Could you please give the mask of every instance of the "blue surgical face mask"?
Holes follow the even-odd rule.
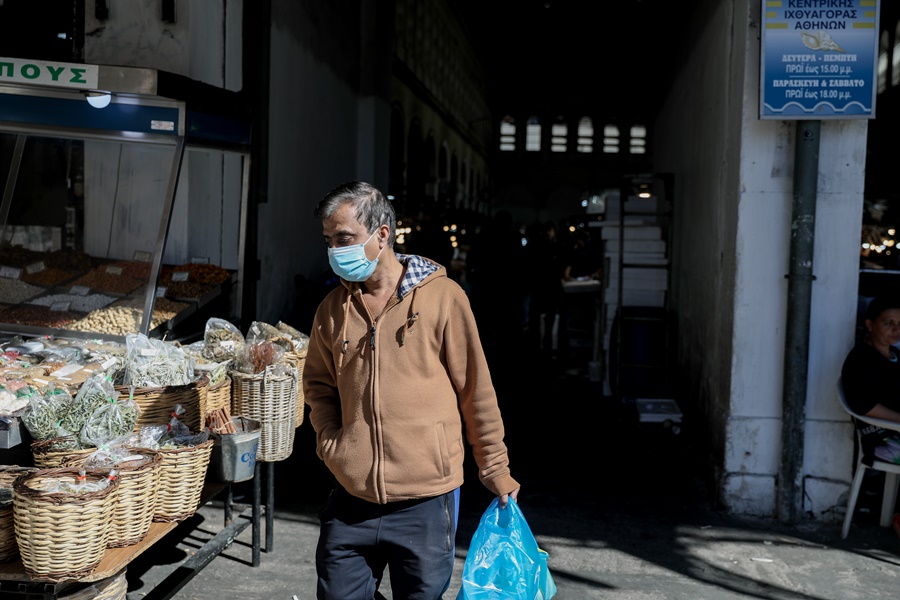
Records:
[[[338,248],[328,247],[328,254],[329,263],[336,275],[348,281],[355,282],[361,282],[366,280],[372,275],[378,262],[378,258],[384,248],[381,249],[375,259],[371,261],[366,257],[365,246],[375,235],[376,231],[364,243]]]

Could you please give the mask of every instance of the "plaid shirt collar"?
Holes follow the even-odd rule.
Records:
[[[412,255],[396,254],[398,261],[405,265],[406,269],[404,277],[398,289],[398,297],[402,298],[414,288],[419,283],[441,267],[435,263],[427,259],[417,255]]]

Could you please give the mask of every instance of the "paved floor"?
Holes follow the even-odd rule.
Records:
[[[660,426],[638,426],[631,408],[603,397],[602,386],[589,380],[577,354],[559,362],[523,352],[497,364],[493,374],[506,421],[513,473],[524,484],[519,503],[541,546],[550,553],[550,565],[561,599],[610,599],[621,600],[762,598],[800,600],[900,598],[900,541],[892,530],[878,527],[871,512],[877,504],[878,480],[867,481],[859,512],[847,540],[841,540],[839,522],[812,522],[790,527],[773,521],[727,518],[711,498],[704,480],[708,456],[691,423],[688,409],[680,435]],[[314,552],[318,531],[316,515],[330,488],[330,478],[314,454],[312,430],[306,422],[298,430],[292,457],[274,465],[275,507],[272,549],[262,553],[259,567],[251,567],[251,528],[247,528],[238,538],[174,596],[179,600],[309,600],[315,598]],[[212,502],[128,567],[129,600],[155,600],[154,588],[222,527],[222,503]],[[470,472],[463,488],[455,574],[445,599],[455,600],[469,540],[490,497]],[[235,485],[237,499],[249,499],[250,483]],[[381,593],[394,600],[387,580]]]

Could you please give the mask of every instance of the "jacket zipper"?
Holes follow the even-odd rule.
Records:
[[[373,324],[370,330],[370,348],[374,350],[375,348],[375,339],[376,327],[374,321]]]

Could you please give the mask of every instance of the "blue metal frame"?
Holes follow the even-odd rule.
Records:
[[[119,103],[113,102],[103,109],[92,108],[83,98],[67,98],[0,93],[0,121],[30,125],[40,125],[48,127],[63,127],[81,130],[99,130],[107,132],[122,132],[161,135],[174,137],[178,135],[179,109],[174,107]],[[174,125],[171,131],[152,127],[154,122],[170,122]]]

